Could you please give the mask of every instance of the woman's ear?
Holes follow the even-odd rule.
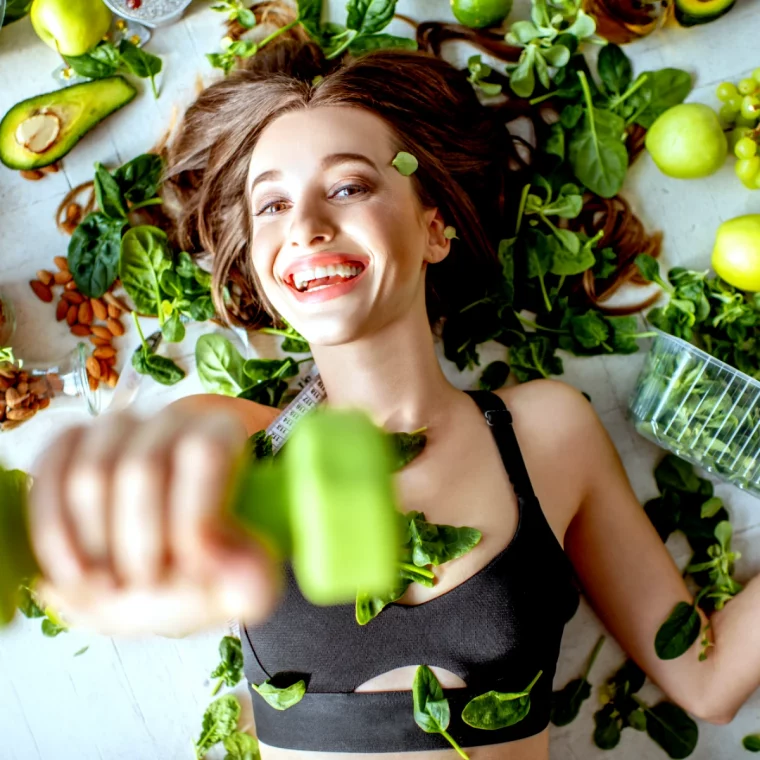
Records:
[[[450,253],[451,241],[444,233],[446,226],[445,222],[438,209],[430,209],[425,211],[424,219],[427,225],[428,243],[424,258],[427,263],[434,264],[440,262]]]

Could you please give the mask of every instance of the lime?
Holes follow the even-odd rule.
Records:
[[[760,214],[741,216],[724,222],[718,229],[712,259],[712,266],[719,277],[740,290],[756,292],[760,290]]]
[[[451,0],[451,6],[455,17],[463,25],[477,29],[495,26],[501,23],[509,14],[512,8],[513,0]]]

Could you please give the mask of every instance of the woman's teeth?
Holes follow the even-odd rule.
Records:
[[[299,271],[293,275],[293,283],[296,290],[303,291],[308,290],[315,282],[323,279],[336,276],[346,279],[351,279],[360,273],[364,267],[355,265],[336,264],[323,267],[319,266],[313,269]]]

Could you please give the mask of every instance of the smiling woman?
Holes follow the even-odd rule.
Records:
[[[205,248],[213,255],[215,300],[224,314],[223,286],[237,269],[261,306],[258,323],[281,316],[308,340],[332,407],[359,407],[390,431],[427,431],[425,451],[397,474],[396,491],[402,511],[397,586],[378,596],[357,590],[356,605],[316,606],[303,596],[287,563],[279,574],[263,544],[232,529],[222,507],[231,468],[246,438],[271,420],[274,412],[242,399],[188,398],[147,422],[119,416],[88,429],[70,431],[49,450],[32,498],[32,536],[51,591],[72,620],[108,630],[196,630],[237,616],[263,760],[375,758],[413,754],[414,760],[445,760],[457,752],[474,760],[546,760],[552,687],[564,626],[578,605],[576,577],[606,625],[640,667],[675,700],[705,720],[727,721],[760,682],[760,585],[754,582],[710,621],[710,659],[700,663],[698,641],[679,657],[663,661],[656,653],[655,634],[674,608],[688,607],[691,627],[701,628],[684,580],[637,501],[605,430],[582,395],[559,383],[538,381],[499,391],[462,393],[447,380],[438,362],[431,328],[482,297],[498,269],[496,241],[514,227],[509,199],[519,182],[510,171],[512,143],[501,122],[481,106],[464,74],[427,53],[385,51],[332,63],[312,44],[288,40],[266,47],[241,70],[208,88],[189,109],[171,151],[168,176],[182,203],[177,236],[185,249]]]

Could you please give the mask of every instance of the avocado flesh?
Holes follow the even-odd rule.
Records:
[[[11,169],[30,170],[49,165],[66,155],[85,134],[109,115],[131,101],[136,96],[136,89],[126,80],[118,75],[76,85],[30,98],[13,105],[0,122],[0,161]],[[28,149],[17,141],[17,130],[21,124],[38,113],[52,113],[60,120],[60,130],[51,145],[44,151],[36,153]]]
[[[709,22],[717,19],[729,11],[735,5],[735,0],[675,0],[675,13],[678,23],[684,26],[693,26]]]

